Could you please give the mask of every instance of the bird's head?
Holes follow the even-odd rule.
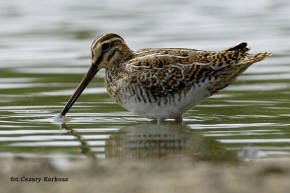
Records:
[[[113,33],[109,33],[101,36],[96,39],[92,44],[91,49],[92,63],[87,73],[63,109],[60,114],[61,116],[65,116],[65,115],[78,98],[89,83],[99,70],[103,68],[108,69],[112,65],[120,64],[132,56],[132,52],[127,45],[121,36]]]

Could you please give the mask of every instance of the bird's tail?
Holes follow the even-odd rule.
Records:
[[[237,77],[243,73],[249,67],[253,64],[262,60],[271,55],[271,53],[269,52],[264,52],[256,54],[255,55],[247,53],[247,51],[251,49],[249,48],[245,48],[246,44],[242,43],[236,46],[224,50],[225,52],[229,51],[229,52],[247,49],[237,63],[225,66],[222,68],[215,71],[215,75],[219,77],[220,77],[220,81],[218,81],[214,84],[209,87],[209,91],[213,94],[217,93],[217,92],[226,87],[231,83],[235,81]],[[241,49],[242,45],[244,47]]]

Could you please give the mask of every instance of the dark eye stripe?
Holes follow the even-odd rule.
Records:
[[[115,39],[117,40],[114,40],[108,43],[104,43],[101,45],[102,51],[108,51],[108,49],[113,49],[110,52],[109,56],[108,54],[108,61],[110,61],[110,60],[115,54],[118,49],[118,45],[117,47],[114,45],[117,45],[121,43],[123,43],[123,41],[119,39]],[[104,54],[101,54],[98,59],[97,59],[95,64],[100,64],[104,58]],[[92,58],[96,57],[95,56],[93,49],[92,50]],[[93,46],[94,48],[96,45],[94,41]]]
[[[103,58],[103,54],[102,53],[98,59],[97,58],[96,64],[98,65],[102,62]]]

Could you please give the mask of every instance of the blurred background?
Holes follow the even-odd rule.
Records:
[[[136,139],[138,128],[151,127],[149,120],[136,117],[114,103],[106,93],[103,81],[104,71],[100,72],[67,115],[73,119],[64,127],[52,122],[48,119],[58,114],[90,66],[90,47],[95,38],[107,32],[114,32],[123,37],[131,49],[159,47],[181,47],[208,50],[219,50],[247,41],[253,54],[264,51],[272,52],[272,56],[253,66],[232,85],[221,94],[208,99],[185,116],[186,129],[170,139],[155,138],[148,142],[141,138],[138,143],[154,149],[158,152],[164,150],[157,147],[163,144],[171,156],[176,154],[176,148],[172,154],[167,140],[174,144],[179,144],[180,140],[185,140],[182,147],[187,149],[186,157],[191,152],[192,144],[196,144],[196,136],[207,155],[217,151],[228,152],[233,158],[240,148],[253,144],[265,153],[266,158],[288,158],[290,151],[289,119],[290,57],[290,0],[257,0],[253,1],[225,0],[218,1],[210,0],[159,0],[122,1],[112,0],[105,1],[75,0],[44,0],[40,1],[28,0],[1,0],[0,13],[0,156],[10,155],[45,156],[57,150],[73,155],[91,154],[101,158],[120,155],[119,150],[136,150]],[[172,125],[158,129],[148,129],[149,133],[140,132],[144,135],[157,135],[180,131]],[[137,151],[139,158],[148,156],[148,148],[145,153]],[[194,137],[184,137],[185,130]],[[210,155],[205,159],[214,159]],[[179,155],[185,151],[177,151]],[[144,122],[150,125],[144,126]],[[83,148],[89,146],[89,150]],[[123,158],[127,154],[123,152]]]

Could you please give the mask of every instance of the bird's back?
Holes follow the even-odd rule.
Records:
[[[218,52],[216,51],[205,51],[192,49],[178,48],[156,49],[143,49],[135,51],[133,57],[126,65],[126,69],[130,78],[131,82],[142,86],[143,88],[148,90],[151,94],[160,96],[182,91],[180,90],[188,90],[194,84],[202,84],[207,80],[212,82],[213,84],[208,86],[211,94],[213,94],[224,88],[232,82],[252,64],[262,60],[271,54],[267,52],[261,53],[254,55],[247,53],[250,50],[244,42],[237,45]]]

